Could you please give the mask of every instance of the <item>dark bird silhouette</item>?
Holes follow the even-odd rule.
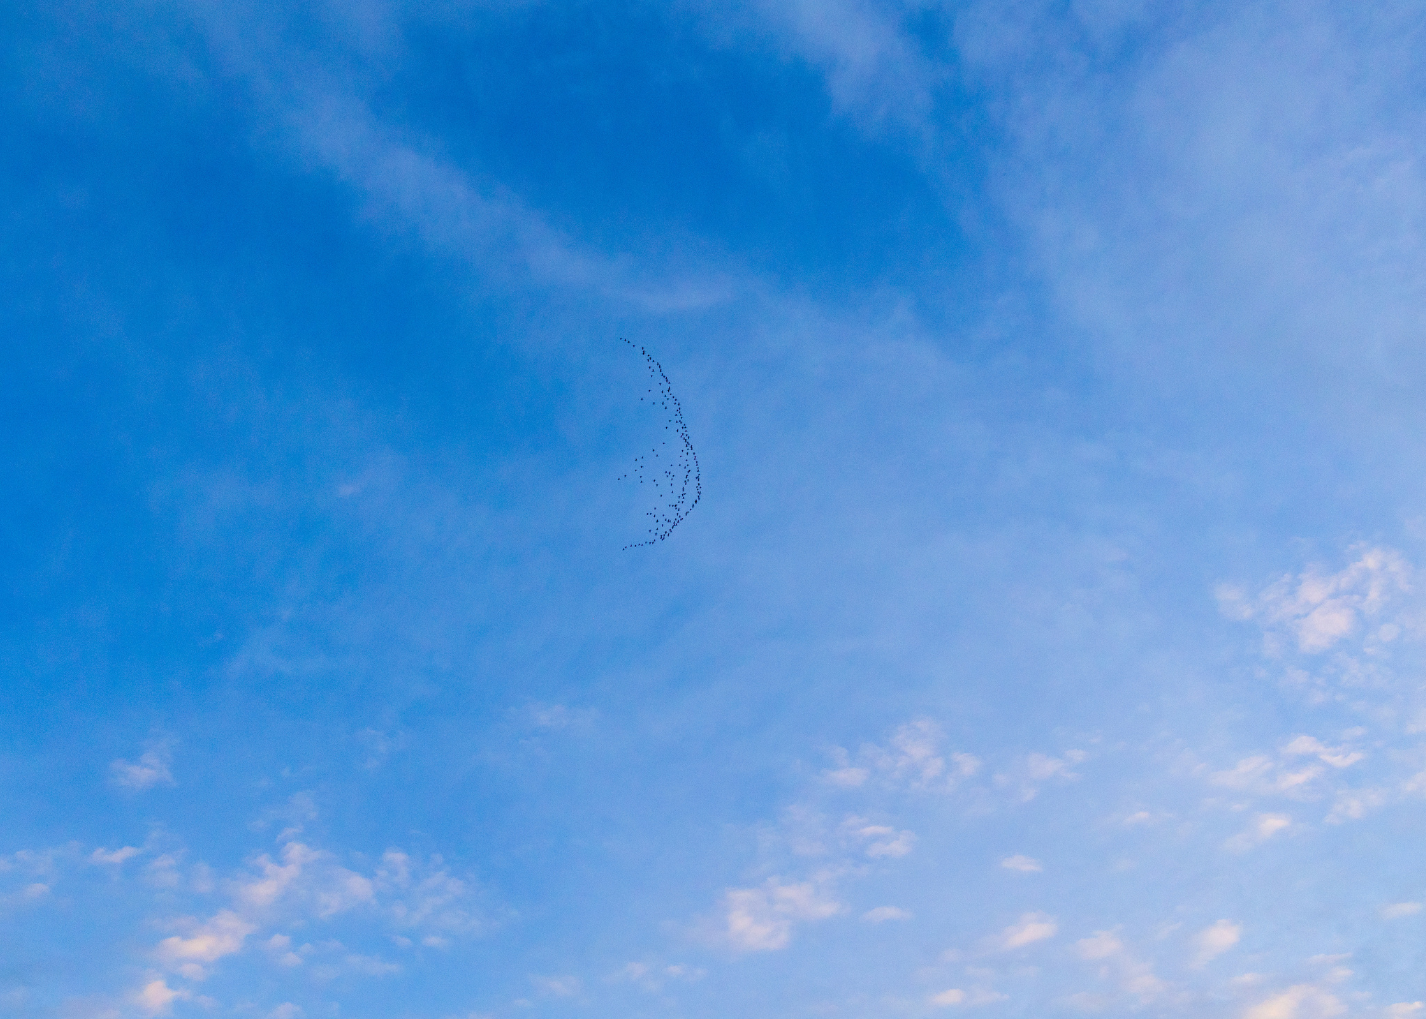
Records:
[[[652,448],[650,453],[635,458],[633,471],[642,486],[647,480],[653,487],[660,502],[645,514],[650,520],[647,540],[626,545],[624,549],[643,547],[666,539],[701,499],[701,477],[697,456],[690,439],[679,402],[673,393],[668,377],[657,360],[643,347],[638,347],[654,383],[639,400],[649,400],[667,414],[664,430],[672,431],[678,440],[678,448],[669,452],[667,440]],[[632,349],[635,345],[631,341],[623,339]]]

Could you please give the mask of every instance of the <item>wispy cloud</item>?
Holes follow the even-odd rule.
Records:
[[[1258,814],[1243,831],[1224,842],[1224,848],[1236,853],[1242,853],[1261,845],[1280,833],[1288,830],[1293,822],[1289,815],[1273,813]]]
[[[1038,873],[1044,869],[1039,861],[1025,855],[1015,855],[1001,859],[1000,868],[1023,873]]]
[[[1057,934],[1059,929],[1057,920],[1048,914],[1037,912],[1023,914],[1019,920],[988,940],[987,945],[994,951],[1013,951],[1053,937]]]
[[[839,914],[844,907],[810,882],[784,884],[773,877],[760,887],[729,890],[725,895],[723,933],[727,944],[739,952],[774,951],[787,947],[794,929],[799,924],[824,920]]]
[[[151,744],[134,762],[120,758],[112,761],[109,766],[111,784],[119,788],[134,791],[143,791],[159,785],[174,786],[176,782],[171,772],[172,748],[168,740]]]
[[[866,922],[874,924],[880,924],[888,921],[905,920],[913,919],[913,914],[909,911],[895,906],[879,906],[871,909],[862,914],[861,919]]]
[[[1202,967],[1237,944],[1241,935],[1241,926],[1228,920],[1219,920],[1195,936],[1193,940],[1194,950],[1191,965],[1195,967]]]

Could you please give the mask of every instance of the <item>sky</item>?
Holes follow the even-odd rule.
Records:
[[[1144,1017],[1295,1019],[1426,1017],[1426,344],[1426,18],[1415,3],[936,0],[315,0],[60,0],[0,7],[0,328],[7,352],[0,380],[0,1017],[310,1019]],[[641,349],[662,366],[698,460],[701,499],[665,540],[638,546],[661,506],[635,468],[665,426]]]

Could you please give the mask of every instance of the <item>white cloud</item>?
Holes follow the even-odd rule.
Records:
[[[1385,1015],[1390,1019],[1409,1019],[1414,1016],[1418,1016],[1426,1007],[1426,1003],[1418,1001],[1409,1003],[1405,1002],[1391,1004],[1385,1011]]]
[[[371,880],[335,863],[329,854],[311,849],[302,843],[290,842],[282,848],[280,865],[265,854],[253,862],[258,873],[234,883],[234,897],[245,910],[265,911],[285,900],[296,900],[307,906],[321,919],[362,906],[374,904],[375,898],[374,887]]]
[[[278,1005],[267,1014],[267,1019],[299,1019],[304,1014],[304,1010],[299,1006],[290,1002],[286,1002]]]
[[[842,824],[843,835],[859,845],[868,858],[899,858],[907,855],[913,850],[916,840],[915,834],[907,829],[899,831],[890,826],[869,824],[864,818],[849,816]]]
[[[1291,795],[1304,793],[1313,782],[1324,774],[1324,769],[1319,765],[1311,765],[1295,770],[1289,770],[1268,756],[1259,755],[1243,759],[1232,769],[1213,773],[1208,777],[1211,783],[1225,788],[1262,795]]]
[[[1141,1005],[1151,1002],[1166,990],[1166,984],[1154,973],[1151,965],[1131,954],[1118,936],[1110,931],[1099,931],[1075,943],[1076,952],[1082,960],[1097,964],[1100,979],[1113,980],[1119,992],[1135,999]],[[1097,1007],[1101,996],[1091,995]],[[1078,1007],[1085,1008],[1085,1002]]]
[[[998,935],[991,939],[991,946],[998,951],[1008,951],[1018,949],[1042,940],[1052,938],[1058,931],[1057,921],[1051,916],[1038,912],[1024,913],[1017,922],[1007,927]]]
[[[836,748],[833,752],[838,766],[823,772],[823,778],[830,783],[845,788],[860,788],[873,774],[889,785],[928,790],[951,790],[980,770],[981,762],[971,754],[947,751],[942,747],[943,737],[940,728],[934,721],[922,718],[903,725],[894,730],[888,748],[866,743],[860,748],[855,766],[844,749]]]
[[[845,788],[857,788],[864,785],[869,775],[868,769],[859,767],[846,766],[840,768],[827,770],[823,774],[825,779],[832,784]]]
[[[1107,931],[1101,931],[1077,942],[1075,948],[1080,957],[1088,961],[1096,961],[1112,957],[1123,951],[1123,944],[1116,935]]]
[[[1014,855],[1001,860],[1000,867],[1017,872],[1028,873],[1039,873],[1043,869],[1040,862],[1030,857],[1022,855]]]
[[[1413,901],[1390,904],[1382,908],[1381,915],[1386,919],[1396,919],[1414,915],[1422,911],[1422,903]]]
[[[914,11],[899,3],[887,5],[863,0],[754,0],[749,6],[702,3],[708,12],[707,26],[715,37],[753,33],[771,36],[784,52],[822,71],[828,94],[838,112],[851,114],[873,132],[889,122],[920,136],[926,129],[925,117],[931,108],[934,87],[946,73],[923,55],[913,35],[904,30],[900,20]]]
[[[394,850],[387,852],[375,876],[370,878],[339,865],[330,854],[292,841],[282,848],[279,863],[264,855],[257,857],[246,872],[226,883],[233,904],[205,921],[179,921],[183,933],[164,938],[155,948],[155,957],[169,969],[193,980],[205,979],[213,963],[243,950],[248,938],[263,927],[286,917],[299,924],[361,909],[399,928],[414,929],[423,934],[422,943],[430,947],[445,947],[448,934],[474,929],[476,922],[464,907],[468,889],[442,866],[435,869]],[[317,961],[342,946],[334,942],[294,947],[290,935],[274,933],[261,944],[272,962],[283,968],[303,967],[314,954],[313,974],[322,980],[347,971],[378,976],[399,972],[402,966],[377,957],[348,953],[333,961]]]
[[[1357,561],[1338,573],[1324,575],[1315,567],[1298,576],[1286,576],[1260,593],[1255,600],[1248,597],[1239,586],[1221,585],[1216,592],[1224,614],[1239,621],[1261,618],[1269,629],[1280,626],[1293,636],[1299,650],[1307,654],[1320,654],[1356,631],[1362,621],[1379,615],[1397,596],[1411,590],[1411,568],[1396,551],[1383,548],[1365,548]],[[1389,629],[1379,635],[1385,640],[1394,639],[1397,630]]]
[[[1212,960],[1237,944],[1241,935],[1241,927],[1227,919],[1218,921],[1195,936],[1194,941],[1195,951],[1191,965],[1195,967],[1202,967]]]
[[[877,924],[894,920],[907,920],[913,918],[913,914],[909,911],[898,907],[890,906],[880,906],[869,910],[860,916],[863,921]]]
[[[349,952],[342,960],[346,970],[365,976],[390,976],[402,971],[402,965],[378,957]]]
[[[1294,986],[1251,1007],[1244,1012],[1243,1019],[1330,1019],[1345,1012],[1346,1008],[1334,994],[1312,984],[1301,984]]]
[[[194,969],[194,964],[210,964],[225,956],[241,951],[247,937],[257,926],[229,910],[224,910],[202,924],[195,927],[187,937],[175,936],[163,939],[157,947],[157,954],[161,961],[175,968],[182,968],[189,974],[202,972],[201,967]]]
[[[1224,848],[1234,852],[1244,852],[1265,842],[1280,832],[1287,830],[1292,825],[1290,816],[1283,814],[1264,813],[1257,816],[1247,829],[1224,842]]]
[[[774,951],[787,946],[796,923],[820,920],[836,915],[843,908],[835,901],[824,897],[812,883],[783,885],[776,879],[770,879],[763,887],[729,890],[725,897],[725,934],[727,942],[738,951]]]
[[[306,945],[297,951],[293,949],[291,936],[275,934],[264,943],[264,947],[272,956],[279,966],[290,968],[302,965],[304,961],[303,953],[311,951],[311,945]]]
[[[1282,754],[1290,756],[1302,756],[1307,755],[1316,756],[1321,760],[1335,768],[1345,768],[1362,760],[1365,755],[1358,751],[1351,751],[1344,747],[1331,748],[1324,745],[1315,738],[1300,734],[1282,748]]]
[[[943,776],[946,771],[945,760],[938,751],[941,735],[939,727],[927,718],[902,725],[893,735],[891,742],[892,750],[879,755],[878,759],[883,769],[900,778],[908,778],[914,786],[928,786]]]
[[[155,1016],[166,1015],[171,1011],[173,1002],[177,1000],[187,1000],[192,996],[190,991],[170,988],[164,979],[155,979],[143,986],[134,996],[134,1002],[145,1015]]]
[[[440,855],[424,861],[413,860],[408,854],[395,850],[387,850],[374,878],[374,888],[389,901],[387,909],[398,926],[455,934],[467,933],[482,929],[482,920],[471,908],[472,891],[467,882],[451,874]]]
[[[667,964],[661,965],[642,962],[630,962],[618,971],[606,978],[608,982],[624,982],[635,983],[648,992],[659,992],[669,980],[693,983],[706,977],[706,969],[680,964]]]
[[[110,782],[117,787],[135,791],[143,791],[158,785],[177,785],[170,769],[171,753],[167,744],[161,744],[152,747],[140,756],[137,763],[118,758],[110,763]]]
[[[126,846],[113,851],[108,851],[102,848],[96,848],[90,855],[90,860],[96,864],[117,865],[139,854],[142,850],[131,846]]]
[[[1013,787],[1017,789],[1019,799],[1023,802],[1028,802],[1037,796],[1041,785],[1053,779],[1063,782],[1077,781],[1081,776],[1072,767],[1088,758],[1083,751],[1071,750],[1058,758],[1037,752],[1028,754],[1019,764],[1007,771],[996,775],[995,782],[1002,787]]]
[[[1359,820],[1373,810],[1385,805],[1388,801],[1388,795],[1384,790],[1371,788],[1341,790],[1336,796],[1332,809],[1326,817],[1327,823],[1336,824],[1351,820]]]
[[[958,988],[947,989],[929,996],[930,1005],[941,1008],[963,1006],[973,1007],[987,1005],[1007,1000],[1007,996],[983,985],[966,990]]]

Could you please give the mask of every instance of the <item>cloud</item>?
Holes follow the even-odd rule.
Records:
[[[858,767],[847,766],[828,770],[823,773],[823,777],[832,784],[845,788],[856,788],[862,786],[866,781],[869,775],[869,769]]]
[[[161,961],[191,977],[198,978],[205,972],[201,964],[212,964],[222,957],[240,952],[248,935],[257,929],[255,925],[230,910],[224,910],[196,928],[187,936],[172,936],[161,941],[155,951]]]
[[[1134,998],[1141,1004],[1147,1004],[1166,990],[1166,984],[1154,973],[1151,965],[1131,954],[1118,936],[1110,931],[1099,931],[1075,943],[1076,954],[1084,961],[1097,964],[1100,978],[1113,980],[1119,992]],[[1097,996],[1088,996],[1097,1000]]]
[[[192,996],[190,991],[170,988],[163,979],[155,979],[143,986],[134,996],[134,1002],[144,1014],[152,1016],[168,1015],[171,1011],[173,1002],[177,1000],[187,1000]]]
[[[1083,960],[1094,961],[1109,958],[1123,951],[1123,944],[1116,935],[1107,931],[1100,931],[1089,937],[1076,942],[1076,951]]]
[[[94,863],[104,865],[118,865],[141,853],[140,849],[129,845],[113,851],[109,851],[97,847],[90,855],[90,860]]]
[[[1028,802],[1037,796],[1041,785],[1053,779],[1063,782],[1075,782],[1081,777],[1072,767],[1088,758],[1083,751],[1070,750],[1059,758],[1037,752],[1029,754],[1017,765],[1009,771],[995,775],[995,781],[998,786],[1017,788],[1020,802]]]
[[[394,850],[388,851],[374,876],[368,877],[339,865],[330,854],[293,841],[283,847],[278,862],[263,854],[251,862],[247,871],[226,883],[232,905],[204,921],[189,919],[178,922],[184,932],[163,939],[155,948],[155,957],[167,968],[193,980],[205,979],[212,965],[243,950],[249,937],[276,920],[288,918],[299,924],[313,920],[325,920],[356,910],[365,910],[399,929],[414,929],[424,934],[422,944],[442,948],[449,940],[442,935],[473,930],[479,925],[466,908],[467,886],[440,867],[433,868]],[[284,969],[305,965],[310,957],[342,948],[336,941],[294,948],[289,935],[273,933],[262,945],[271,961]],[[318,977],[348,972],[377,976],[400,972],[401,965],[372,956],[347,953],[335,962],[312,963]]]
[[[538,728],[560,730],[573,727],[580,728],[587,728],[593,725],[599,714],[596,708],[578,708],[572,709],[562,704],[531,704],[526,708],[531,724]]]
[[[349,952],[342,961],[344,966],[347,971],[366,976],[386,976],[393,975],[402,971],[402,965],[378,957]]]
[[[1385,1015],[1390,1019],[1410,1019],[1415,1016],[1419,1016],[1426,1008],[1426,1003],[1418,1001],[1409,1003],[1405,1002],[1392,1004],[1386,1008]]]
[[[1204,966],[1210,961],[1236,945],[1240,939],[1241,927],[1227,919],[1218,921],[1198,934],[1194,939],[1195,952],[1191,965],[1197,968]]]
[[[472,890],[467,882],[451,874],[439,855],[424,861],[415,860],[407,854],[393,849],[384,853],[372,885],[387,902],[387,911],[398,926],[454,934],[477,932],[486,925],[471,906]]]
[[[1291,825],[1291,817],[1284,814],[1264,813],[1257,816],[1249,827],[1224,843],[1224,848],[1234,852],[1244,852],[1265,842],[1280,832],[1287,830]]]
[[[1249,599],[1238,586],[1222,585],[1216,591],[1224,614],[1236,620],[1262,619],[1269,628],[1280,627],[1293,636],[1299,650],[1308,654],[1320,654],[1356,631],[1361,621],[1376,616],[1397,596],[1411,589],[1411,569],[1398,552],[1383,548],[1367,548],[1360,551],[1360,558],[1341,572],[1324,575],[1315,567],[1295,577],[1288,575],[1262,591],[1255,599]]]
[[[784,885],[774,878],[758,888],[728,890],[725,897],[726,941],[737,951],[775,951],[783,948],[789,943],[794,926],[798,923],[826,919],[839,913],[842,908],[840,904],[823,896],[812,883]]]
[[[171,753],[167,743],[154,746],[144,752],[135,763],[119,758],[109,764],[111,784],[117,787],[134,791],[143,791],[158,785],[175,786],[176,782],[170,770]]]
[[[1056,935],[1058,931],[1057,921],[1052,917],[1042,912],[1024,913],[1017,922],[1007,927],[998,935],[991,939],[991,945],[995,950],[1009,951],[1021,948]]]
[[[948,752],[942,748],[943,737],[940,727],[929,719],[921,718],[904,724],[894,731],[887,747],[865,744],[859,750],[857,764],[853,765],[845,750],[837,748],[833,751],[839,766],[823,772],[823,779],[846,789],[860,787],[874,774],[888,785],[921,790],[950,790],[981,769],[981,761],[972,755],[959,752]]]
[[[304,961],[302,952],[311,950],[311,945],[305,945],[299,950],[293,950],[291,936],[275,934],[264,943],[264,947],[272,956],[279,966],[290,968],[302,965]]]
[[[1043,869],[1041,863],[1033,858],[1022,855],[1014,855],[1001,860],[1000,867],[1004,869],[1025,873],[1040,873]]]
[[[908,920],[913,918],[913,914],[909,911],[898,907],[890,906],[880,906],[869,910],[860,916],[863,921],[876,924],[894,920]]]
[[[1330,1019],[1345,1012],[1346,1008],[1335,995],[1312,984],[1301,984],[1294,986],[1251,1007],[1244,1012],[1243,1019]]]
[[[1337,794],[1332,809],[1325,819],[1328,824],[1338,824],[1351,820],[1359,820],[1372,811],[1386,804],[1389,798],[1385,790],[1370,788],[1342,790]]]
[[[931,995],[928,1000],[932,1006],[941,1008],[963,1006],[980,1006],[1007,1000],[1007,996],[986,987],[976,987],[968,991],[958,988],[951,988]]]
[[[278,1005],[267,1014],[267,1019],[299,1019],[304,1014],[304,1010],[299,1006],[290,1002],[286,1002]]]
[[[1231,769],[1212,773],[1208,778],[1212,784],[1229,789],[1263,795],[1285,795],[1300,794],[1325,772],[1320,765],[1312,765],[1295,770],[1288,770],[1268,756],[1258,755],[1241,760]]]
[[[1349,751],[1346,747],[1328,748],[1315,738],[1300,734],[1284,746],[1281,752],[1288,756],[1300,756],[1309,755],[1316,756],[1325,763],[1335,768],[1345,768],[1362,760],[1365,755],[1358,751]]]
[[[1397,919],[1418,914],[1422,909],[1422,903],[1413,901],[1390,904],[1382,908],[1381,915],[1386,919]]]
[[[901,22],[915,11],[900,3],[886,5],[864,0],[753,0],[748,4],[711,4],[704,1],[699,4],[707,10],[707,25],[713,38],[752,33],[771,38],[784,53],[822,71],[828,95],[839,112],[851,115],[868,130],[877,132],[889,123],[918,136],[925,134],[937,84],[947,79],[947,70],[928,59]]]
[[[706,977],[706,970],[682,964],[673,964],[659,965],[641,962],[631,962],[605,979],[610,983],[626,982],[633,983],[650,992],[658,992],[670,980],[694,983]]]
[[[860,843],[866,856],[870,858],[899,858],[907,855],[913,850],[916,840],[915,834],[908,830],[899,831],[889,826],[868,824],[864,818],[849,816],[843,823],[842,829],[845,837],[856,843]]]
[[[329,854],[311,849],[302,843],[290,842],[282,848],[280,864],[264,854],[252,863],[259,873],[236,881],[233,889],[235,898],[245,910],[265,911],[275,906],[282,900],[296,900],[306,905],[321,919],[375,902],[374,886],[371,880],[333,862]]]

